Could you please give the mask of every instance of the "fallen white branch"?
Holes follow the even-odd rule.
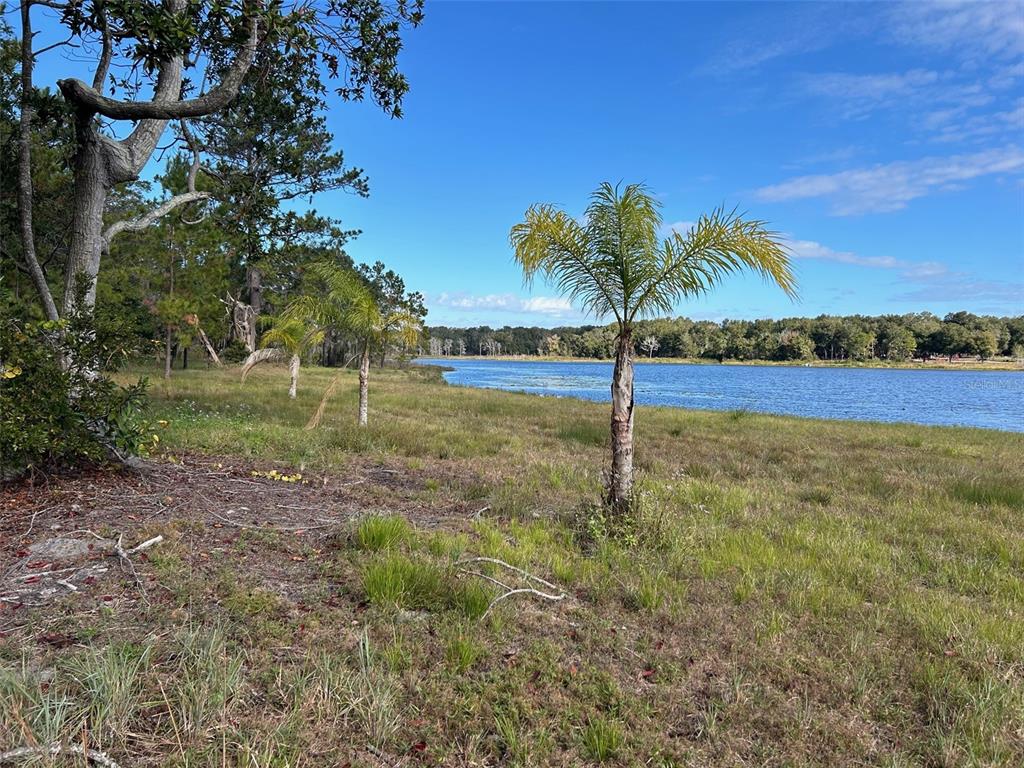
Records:
[[[137,553],[163,541],[163,535],[158,535],[151,538],[128,550],[123,549],[121,542],[123,535],[119,535],[117,540],[114,545],[114,551],[117,555],[123,564],[126,564],[136,583],[144,600],[148,604],[148,597],[143,583],[137,572],[130,555]]]
[[[224,523],[242,529],[278,532],[291,532],[312,530],[330,527],[338,525],[342,521],[325,521],[321,518],[316,518],[321,523],[317,524],[298,526],[282,526],[251,524],[234,521],[215,512],[212,512],[213,516]]]
[[[83,757],[88,761],[104,768],[120,768],[119,764],[105,753],[75,745],[64,745],[56,743],[45,746],[26,746],[17,748],[0,753],[0,764],[38,757],[56,757],[62,755],[75,755]]]
[[[126,551],[126,554],[130,555],[142,551],[162,542],[165,538],[161,535],[158,535],[145,541]]]
[[[492,600],[485,612],[481,615],[481,620],[485,619],[498,602],[502,601],[517,594],[530,594],[551,601],[557,602],[565,599],[567,595],[563,593],[558,595],[552,595],[530,588],[521,588],[508,591]]]
[[[569,596],[557,586],[539,577],[499,559],[481,556],[469,558],[456,563],[457,567],[477,563],[488,563],[506,568],[526,580],[531,580],[543,585],[559,594],[552,594],[529,587],[513,587],[495,578],[475,570],[464,568],[459,568],[460,572],[481,578],[506,590],[491,601],[487,608],[481,616],[481,620],[485,619],[497,604],[515,595],[527,594],[554,602],[565,600]]]
[[[504,561],[494,558],[479,556],[460,561],[457,565],[462,565],[477,562],[485,562],[501,566],[512,571],[529,580],[535,581],[553,590],[559,590],[559,587],[518,567],[511,565]]]

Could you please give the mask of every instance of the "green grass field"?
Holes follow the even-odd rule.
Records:
[[[627,540],[607,538],[598,503],[607,455],[607,405],[446,386],[432,370],[371,371],[369,428],[356,427],[356,375],[346,372],[318,430],[302,430],[335,371],[304,368],[294,402],[289,401],[285,370],[266,368],[240,385],[236,371],[176,370],[170,382],[152,378],[153,420],[164,420],[156,460],[209,456],[240,464],[261,483],[272,468],[296,476],[311,499],[320,479],[369,477],[367,467],[382,467],[389,484],[358,481],[358,519],[325,530],[315,545],[271,527],[241,531],[233,544],[200,560],[194,545],[210,532],[181,512],[146,519],[144,531],[168,537],[148,562],[162,598],[128,612],[37,611],[26,627],[1,639],[0,742],[24,743],[26,730],[77,739],[82,727],[127,765],[333,766],[337,765],[568,766],[601,763],[628,766],[1018,766],[1024,760],[1024,435],[981,430],[809,420],[747,413],[640,408],[636,417],[640,524]],[[524,592],[488,608],[503,583],[521,585],[517,573],[470,557],[495,557],[541,578],[567,596],[557,603]],[[26,652],[23,639],[44,630],[73,633],[77,644]],[[31,672],[52,669],[45,686]]]

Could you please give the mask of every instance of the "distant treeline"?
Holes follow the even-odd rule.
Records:
[[[682,317],[637,322],[633,336],[639,355],[660,358],[704,358],[722,360],[882,360],[901,361],[917,358],[968,356],[984,359],[1002,356],[1024,358],[1024,317],[979,316],[966,312],[955,312],[940,318],[930,313],[874,316],[831,316],[755,320],[695,321]],[[541,355],[607,359],[614,356],[614,326],[589,326],[546,328],[520,326],[459,328],[439,326],[427,327],[428,350],[431,355]]]

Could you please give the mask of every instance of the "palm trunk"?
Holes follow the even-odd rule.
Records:
[[[289,396],[291,399],[295,399],[297,395],[297,383],[300,365],[300,357],[297,355],[292,355],[289,365],[289,369],[291,377],[291,382],[289,392]]]
[[[632,348],[632,331],[627,327],[621,331],[617,340],[616,355],[611,388],[612,409],[611,422],[612,454],[612,468],[609,480],[608,496],[610,505],[615,512],[622,513],[628,511],[631,499],[633,483],[633,412],[634,408]]]
[[[369,344],[365,343],[363,349],[360,363],[359,374],[359,426],[366,426],[368,422],[368,380],[370,364],[370,353]]]

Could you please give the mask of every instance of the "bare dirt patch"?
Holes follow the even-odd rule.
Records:
[[[353,459],[342,474],[305,474],[286,467],[214,457],[191,455],[168,461],[150,461],[142,471],[84,471],[72,476],[49,477],[5,488],[0,494],[0,593],[6,625],[18,610],[82,591],[89,592],[112,571],[121,573],[132,566],[118,558],[113,548],[119,539],[126,550],[147,539],[156,529],[174,528],[198,565],[237,540],[240,532],[279,534],[295,540],[297,547],[276,547],[298,564],[303,558],[290,550],[315,547],[356,519],[367,514],[400,514],[420,529],[460,530],[476,509],[462,500],[440,494],[423,503],[424,475],[399,463]],[[271,561],[260,564],[269,582],[282,575]],[[141,552],[134,560],[144,564],[149,554]]]

